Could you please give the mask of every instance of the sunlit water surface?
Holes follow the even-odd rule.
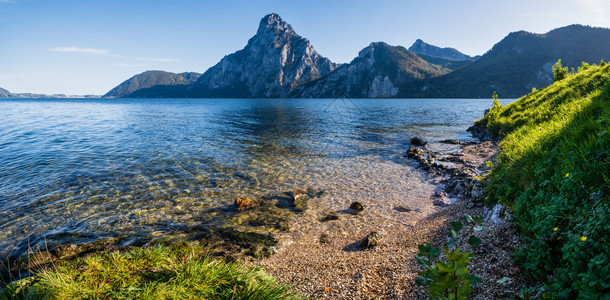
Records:
[[[473,139],[464,131],[492,104],[490,99],[401,99],[379,100],[307,99],[176,99],[12,100],[0,100],[0,257],[23,252],[27,247],[70,242],[82,243],[110,237],[124,236],[123,245],[176,234],[183,225],[221,226],[232,210],[227,209],[236,197],[258,198],[299,188],[312,187],[329,191],[328,206],[332,209],[337,195],[363,195],[374,186],[400,186],[399,182],[384,182],[391,178],[396,181],[407,180],[412,170],[401,160],[412,136],[422,136],[431,141],[446,139]],[[353,199],[343,199],[338,208]],[[383,190],[377,197],[384,197]]]

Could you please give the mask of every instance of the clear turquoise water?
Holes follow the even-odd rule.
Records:
[[[255,198],[279,193],[303,186],[337,189],[350,188],[339,184],[352,166],[376,161],[397,160],[409,146],[409,139],[416,134],[434,142],[448,138],[471,139],[465,131],[492,104],[490,99],[399,99],[379,100],[349,99],[173,99],[13,100],[0,100],[0,257],[21,253],[29,247],[69,242],[89,242],[108,237],[128,236],[122,243],[128,245],[158,237],[181,236],[187,228],[220,226],[230,217],[233,198],[245,196]]]

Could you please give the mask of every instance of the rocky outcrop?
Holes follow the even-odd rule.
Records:
[[[429,63],[401,46],[391,46],[382,42],[371,43],[371,44],[359,52],[358,57],[348,64],[342,66],[328,76],[299,87],[291,96],[302,98],[389,98],[401,96],[401,88],[417,80],[426,79],[442,75],[450,71]]]
[[[257,33],[248,42],[245,48],[223,58],[219,63],[207,70],[189,90],[189,95],[193,97],[242,97],[246,98],[285,97],[299,86],[328,75],[336,69],[336,65],[326,58],[318,54],[314,48],[308,40],[298,35],[289,24],[285,22],[277,14],[273,13],[266,16],[261,20]]]

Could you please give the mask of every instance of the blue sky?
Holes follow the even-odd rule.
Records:
[[[372,41],[384,41],[390,44],[408,47],[418,38],[435,45],[453,47],[469,55],[483,54],[510,32],[521,30],[543,33],[555,28],[573,24],[610,27],[610,0],[521,0],[503,1],[463,0],[395,1],[385,0],[316,1],[264,1],[125,0],[0,0],[0,86],[12,92],[83,94],[103,94],[129,77],[147,70],[186,71],[204,72],[223,57],[244,47],[248,39],[255,34],[260,19],[268,13],[275,12],[292,25],[297,33],[309,39],[319,53],[335,62],[348,62]]]

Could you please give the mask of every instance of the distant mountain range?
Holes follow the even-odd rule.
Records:
[[[0,88],[0,98],[3,98],[10,97],[10,92],[2,88]]]
[[[73,95],[55,94],[49,95],[45,94],[23,93],[12,93],[5,89],[1,88],[0,89],[0,98],[100,98],[100,96],[98,95]]]
[[[400,46],[391,46],[382,42],[372,43],[361,51],[355,59],[348,64],[339,65],[318,54],[309,41],[295,33],[294,29],[276,14],[270,14],[263,18],[256,33],[242,50],[226,56],[219,62],[201,75],[197,73],[185,73],[177,74],[160,71],[148,71],[132,77],[107,93],[104,97],[169,97],[232,98],[324,98],[347,97],[370,98],[410,97],[443,98],[489,98],[494,91],[504,98],[520,97],[535,88],[542,88],[552,83],[552,65],[561,58],[564,65],[574,69],[583,62],[596,63],[602,60],[610,60],[610,29],[573,25],[557,29],[545,34],[536,34],[523,31],[511,33],[482,56],[472,57],[452,48],[443,48],[428,44],[418,39],[408,50]]]

